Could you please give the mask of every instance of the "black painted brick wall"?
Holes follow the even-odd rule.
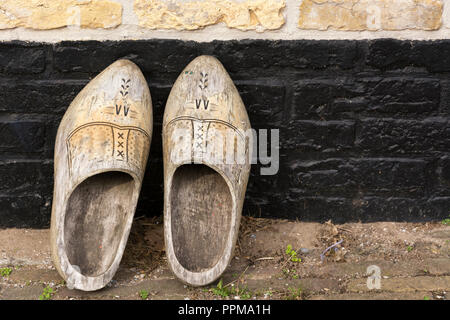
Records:
[[[253,167],[243,214],[267,217],[284,217],[306,221],[323,221],[331,218],[334,222],[357,221],[428,221],[448,217],[450,207],[450,41],[401,41],[385,39],[370,41],[237,41],[202,43],[169,40],[109,42],[65,42],[54,45],[16,42],[0,44],[0,227],[47,227],[49,223],[52,197],[54,139],[59,122],[70,102],[89,80],[118,58],[127,58],[138,64],[146,76],[152,93],[155,119],[151,153],[137,214],[158,215],[162,214],[162,194],[161,124],[164,107],[173,82],[184,67],[199,54],[210,54],[219,58],[231,74],[247,107],[253,128],[280,128],[280,172],[274,176],[259,176],[259,164]]]

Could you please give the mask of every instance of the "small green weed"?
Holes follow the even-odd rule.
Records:
[[[274,293],[270,290],[268,290],[264,293],[264,297],[271,297],[273,294]]]
[[[289,256],[291,261],[296,262],[301,262],[301,258],[297,257],[297,253],[294,249],[293,251],[292,245],[288,244],[285,251],[288,256]]]
[[[216,288],[212,288],[211,291],[214,295],[219,296],[223,298],[226,298],[233,295],[238,296],[242,299],[246,300],[251,298],[253,296],[252,292],[247,289],[248,288],[231,287],[231,290],[228,286],[223,286],[223,282],[221,278]]]
[[[39,296],[39,300],[50,300],[55,292],[51,287],[48,286],[43,289],[43,293]]]
[[[211,290],[215,295],[223,297],[227,297],[229,296],[231,292],[230,291],[227,287],[223,287],[223,283],[221,278],[216,288],[212,288],[212,290]]]
[[[424,296],[424,300],[431,300],[430,297],[426,296]]]
[[[139,296],[140,296],[142,300],[147,300],[148,296],[149,296],[149,292],[146,290],[142,290],[139,292]]]
[[[289,277],[293,279],[298,279],[299,277],[296,270],[284,268],[282,271],[285,276],[289,278]]]
[[[411,252],[413,250],[413,246],[408,246],[407,249],[408,252]]]
[[[442,224],[448,226],[450,226],[450,215],[449,218],[447,218],[441,221]]]
[[[0,268],[0,275],[3,277],[7,277],[11,274],[12,270],[11,268],[7,267],[3,268]]]
[[[301,300],[302,298],[303,292],[302,288],[296,288],[298,289],[293,288],[289,287],[291,288],[288,288],[290,294],[285,298],[288,300]]]

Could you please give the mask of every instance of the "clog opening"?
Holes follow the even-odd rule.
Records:
[[[228,185],[221,175],[208,166],[191,164],[180,166],[174,174],[170,196],[172,241],[176,258],[184,268],[192,272],[200,272],[215,266],[223,254],[230,234],[233,202]]]
[[[113,171],[95,175],[88,178],[78,185],[69,198],[64,223],[64,231],[65,247],[68,258],[73,267],[86,276],[98,276],[107,271],[115,259],[123,234],[128,216],[134,214],[132,200],[134,188],[134,179],[129,175],[123,172]]]

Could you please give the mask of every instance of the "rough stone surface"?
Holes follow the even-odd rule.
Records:
[[[298,26],[303,29],[309,29],[326,30],[330,29],[351,31],[372,30],[402,30],[409,29],[436,30],[441,27],[441,19],[443,11],[443,1],[438,0],[341,0],[304,0],[300,5],[300,14]]]
[[[47,46],[21,43],[0,43],[0,73],[25,74],[35,74],[43,72],[46,66],[46,52]]]
[[[218,281],[208,286],[196,288],[185,285],[172,274],[161,250],[164,246],[163,223],[152,223],[160,220],[140,218],[134,221],[124,258],[114,279],[103,289],[92,292],[70,290],[52,265],[49,242],[50,230],[10,229],[0,230],[0,268],[11,267],[11,274],[0,277],[0,299],[37,299],[46,286],[53,288],[54,292],[51,298],[55,300],[83,300],[100,299],[141,300],[140,291],[144,290],[149,293],[148,299],[179,299],[182,304],[187,300],[213,299],[218,300],[269,300],[303,299],[307,300],[348,299],[381,299],[448,300],[450,287],[449,264],[450,245],[449,241],[450,227],[439,223],[407,223],[403,222],[347,223],[330,228],[327,224],[243,217],[239,239],[240,244],[221,280],[224,288],[235,287],[235,292],[225,297],[210,289],[217,288]],[[346,253],[338,259],[332,254],[327,254],[325,260],[321,260],[320,255],[331,242],[328,237],[337,234],[342,240]],[[381,289],[369,289],[367,285],[370,274],[369,266],[378,266]],[[301,258],[301,262],[289,262],[285,252],[286,244],[291,244]],[[272,309],[272,314],[278,314],[278,310]],[[408,245],[412,245],[412,250],[407,250]]]
[[[404,278],[382,279],[381,282],[381,290],[391,292],[400,292],[402,293],[407,292],[426,291],[430,292],[435,291],[448,291],[450,288],[450,276],[436,277],[421,276],[419,277]],[[348,291],[353,292],[366,292],[370,291],[367,286],[367,279],[360,279],[358,280],[352,280],[348,285]]]
[[[55,29],[70,26],[76,26],[84,28],[114,28],[121,24],[122,16],[122,5],[114,1],[102,0],[39,0],[35,1],[23,0],[3,0],[0,4],[0,29],[9,29],[18,27],[22,27],[39,30]]]
[[[139,25],[146,28],[157,29],[196,30],[211,25],[223,22],[229,27],[244,30],[248,30],[255,29],[259,30],[280,28],[285,23],[282,11],[286,4],[284,0],[249,0],[245,1],[225,0],[214,0],[200,1],[196,0],[188,1],[152,0],[136,0],[134,4],[134,10],[139,19]]]

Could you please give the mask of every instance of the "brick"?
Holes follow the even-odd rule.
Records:
[[[253,128],[255,128],[255,125],[259,125],[266,129],[270,127],[275,127],[277,128],[281,125],[283,118],[285,106],[285,86],[267,85],[238,85],[237,87],[246,108]]]
[[[38,120],[10,120],[6,121],[0,121],[0,152],[5,153],[38,153],[42,151],[46,140],[45,133],[45,122]]]
[[[361,220],[360,212],[355,210],[352,206],[352,200],[344,197],[331,197],[315,196],[305,197],[302,191],[295,188],[289,188],[285,191],[280,193],[276,189],[272,194],[268,191],[264,194],[260,194],[246,198],[243,213],[253,216],[270,218],[274,216],[273,212],[276,212],[276,218],[281,219],[285,218],[290,219],[296,219],[307,222],[324,222],[331,220],[335,223],[356,222]]]
[[[140,27],[156,29],[194,30],[199,29],[222,22],[230,28],[236,28],[242,30],[262,30],[267,29],[271,30],[280,28],[285,22],[282,12],[285,6],[285,1],[273,0],[253,0],[249,1],[221,0],[191,1],[177,1],[176,3],[165,0],[137,0],[134,4],[134,11],[138,18]]]
[[[55,29],[73,25],[85,28],[112,28],[121,24],[122,12],[122,5],[114,1],[100,0],[85,1],[69,0],[40,0],[40,2],[24,0],[2,0],[2,7],[0,11],[0,29],[9,29],[19,27],[23,27],[38,30],[44,30]]]
[[[386,78],[377,77],[356,79],[350,78],[318,79],[297,81],[294,87],[294,96],[293,100],[294,114],[295,119],[308,118],[321,118],[352,117],[356,114],[416,114],[431,113],[438,110],[440,99],[440,82],[436,79],[406,77]]]
[[[366,197],[353,199],[354,209],[358,211],[363,221],[371,222],[384,221],[393,221],[397,222],[410,221],[420,222],[427,221],[432,221],[436,218],[436,214],[427,214],[426,207],[427,209],[426,200],[409,197],[398,197],[394,190],[392,193],[393,197]]]
[[[424,121],[410,120],[378,119],[366,119],[361,121],[361,127],[357,130],[356,139],[356,146],[362,149],[365,153],[369,153],[381,155],[390,154],[416,154],[437,151],[447,151],[450,147],[450,131],[449,120],[445,118],[428,118]]]
[[[358,199],[354,199],[355,209],[358,209],[359,213],[364,221],[370,222],[381,221],[393,221],[398,222],[409,221],[420,222],[439,221],[448,217],[448,209],[450,206],[450,197],[418,198],[397,197],[396,193],[392,193],[396,196],[386,198],[384,197],[366,197]]]
[[[29,81],[25,82],[7,81],[0,83],[0,111],[12,113],[26,113],[63,114],[76,96],[83,88],[87,81],[74,81],[60,80],[58,81]]]
[[[450,199],[450,197],[442,196],[440,197],[433,197],[429,199],[423,204],[424,210],[424,215],[432,219],[440,221],[449,217]]]
[[[353,210],[351,200],[343,197],[320,197],[322,196],[306,197],[302,196],[302,192],[295,188],[290,188],[287,194],[287,200],[280,202],[279,199],[276,206],[279,210],[282,208],[286,216],[292,219],[297,219],[304,221],[325,222],[331,219],[333,223],[342,223],[346,222],[359,221],[360,219],[357,211]]]
[[[14,194],[33,193],[37,191],[51,194],[52,190],[53,174],[53,164],[48,162],[36,161],[2,161],[0,164],[0,194]]]
[[[163,123],[163,116],[166,103],[172,87],[170,86],[154,86],[150,85],[150,89],[152,101],[154,123],[161,124]]]
[[[441,94],[440,113],[445,115],[450,116],[450,81],[441,81]]]
[[[439,162],[436,174],[437,174],[440,186],[441,186],[446,189],[450,187],[450,156],[446,156],[439,160]]]
[[[216,56],[224,65],[230,73],[244,73],[246,79],[249,76],[245,72],[252,69],[256,69],[256,76],[279,77],[286,71],[286,68],[300,70],[310,69],[314,70],[333,69],[331,70],[350,69],[355,68],[355,65],[359,65],[362,54],[362,49],[355,41],[319,40],[306,41],[302,40],[288,41],[248,40],[240,41],[214,41],[210,43],[204,43],[200,44],[200,50],[201,54],[210,54]]]
[[[332,0],[303,0],[300,5],[299,28],[304,29],[329,30],[329,29],[350,31],[377,30],[405,30],[409,29],[430,30],[436,30],[440,28],[443,9],[443,1],[439,0]]]
[[[290,176],[291,180],[291,186],[303,191],[304,195],[333,196],[357,196],[374,194],[390,196],[393,192],[397,195],[420,196],[425,193],[427,177],[426,170],[427,162],[421,160],[399,159],[329,159],[321,161],[304,161],[293,158],[288,164],[292,171]]]
[[[260,164],[253,164],[251,168],[249,181],[247,187],[246,196],[252,206],[261,208],[271,204],[271,202],[278,198],[279,199],[283,199],[285,196],[285,187],[280,178],[281,173],[273,175],[261,175],[260,171],[263,166]]]
[[[450,71],[450,40],[420,41],[413,42],[390,39],[381,39],[377,40],[369,41],[368,50],[366,57],[366,64],[372,67],[383,70],[393,70],[402,69],[407,67],[422,68],[430,72],[441,73]]]
[[[51,203],[47,202],[41,195],[35,194],[37,195],[17,196],[0,196],[0,206],[3,210],[0,210],[0,227],[5,228],[42,228],[49,225],[50,219]]]
[[[0,43],[0,73],[13,74],[35,74],[43,72],[45,70],[46,60],[46,50],[45,46],[37,45],[28,45],[20,43]]]
[[[209,43],[199,43],[191,41],[167,40],[149,40],[147,41],[124,41],[116,42],[110,41],[98,42],[94,41],[72,42],[62,42],[54,45],[54,63],[57,70],[66,73],[71,72],[95,74],[101,71],[116,60],[122,58],[130,59],[138,65],[145,74],[150,74],[152,79],[169,79],[172,83],[186,65],[199,55],[206,54],[216,56],[231,74],[242,74],[247,78],[251,69],[257,70],[257,77],[268,76],[273,77],[280,74],[280,68],[311,69],[351,69],[358,63],[362,54],[361,49],[355,41],[277,41],[262,40],[222,41],[213,41]]]
[[[280,130],[280,145],[282,152],[289,150],[327,152],[334,152],[352,148],[354,143],[355,125],[354,121],[311,121],[293,120]]]
[[[362,111],[368,107],[369,103],[368,89],[366,84],[361,81],[357,83],[354,79],[348,78],[336,78],[332,79],[312,79],[300,80],[295,83],[294,87],[293,108],[294,118],[298,119],[314,117],[326,117],[338,114],[341,112],[358,112]]]
[[[144,73],[151,73],[152,79],[168,77],[173,81],[189,62],[193,60],[198,55],[198,44],[194,42],[154,40],[149,41],[128,41],[114,42],[110,41],[100,42],[95,41],[73,42],[62,42],[54,45],[54,65],[57,70],[66,73],[70,72],[94,74],[99,73],[115,61],[122,58],[131,60],[137,64]]]
[[[395,114],[400,112],[405,113],[421,113],[433,111],[438,109],[440,100],[440,82],[436,79],[400,77],[402,78],[389,78],[375,79],[370,83],[371,89],[368,93],[370,99],[371,109],[385,113]]]

